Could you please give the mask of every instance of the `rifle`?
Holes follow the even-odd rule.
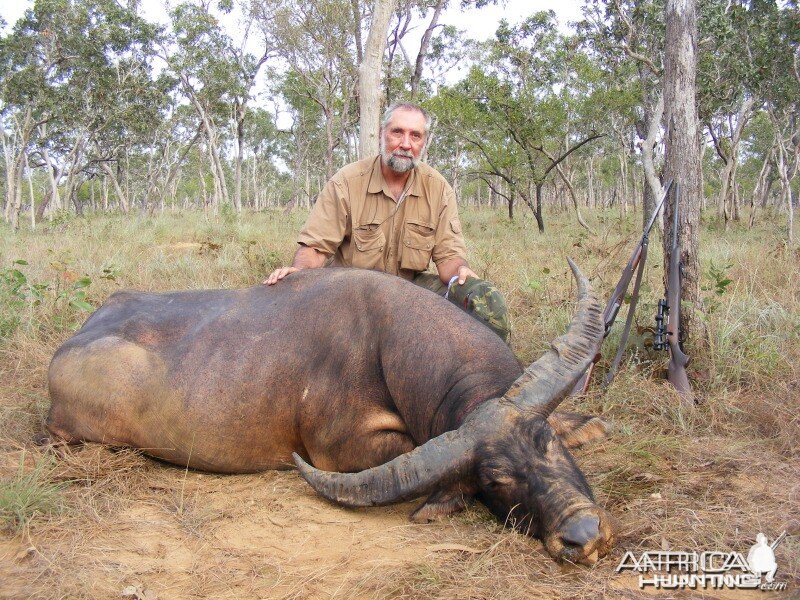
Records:
[[[675,183],[672,240],[665,298],[659,300],[656,318],[656,327],[654,339],[654,349],[661,350],[669,348],[670,354],[670,362],[668,368],[668,379],[676,389],[683,400],[689,402],[694,400],[686,369],[689,358],[683,351],[681,347],[680,330],[680,306],[682,269],[678,239],[678,221],[680,194],[680,185]],[[666,316],[667,322],[666,326],[663,324]]]
[[[638,301],[640,285],[646,260],[649,241],[649,234],[673,185],[671,178],[667,184],[657,205],[647,225],[644,229],[642,237],[623,271],[622,275],[603,312],[604,329],[603,340],[607,337],[622,305],[635,269],[636,279],[631,297],[628,314],[618,350],[614,360],[603,385],[608,386],[611,382],[624,352]],[[583,394],[587,389],[594,367],[601,357],[599,352],[586,371],[577,382],[572,391],[572,395]]]

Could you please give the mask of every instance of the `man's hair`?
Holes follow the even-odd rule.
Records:
[[[385,130],[386,127],[394,114],[398,110],[402,110],[413,111],[421,113],[425,120],[425,125],[424,132],[427,138],[429,135],[432,123],[432,118],[431,114],[420,106],[416,104],[408,102],[396,102],[387,107],[384,113],[383,119],[381,123],[381,131]]]

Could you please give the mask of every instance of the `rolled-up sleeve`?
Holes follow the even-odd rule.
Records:
[[[466,260],[466,251],[455,195],[449,185],[444,190],[441,210],[432,253],[432,259],[437,266],[442,261],[458,257]]]
[[[347,230],[347,207],[341,185],[335,178],[329,181],[320,193],[297,239],[298,243],[315,249],[328,256],[333,255],[342,243]]]

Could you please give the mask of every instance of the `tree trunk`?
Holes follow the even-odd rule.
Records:
[[[581,213],[576,195],[572,184],[560,165],[557,166],[557,171],[568,190],[573,205],[575,210],[577,220],[579,225],[594,235],[595,233],[584,220]]]
[[[411,98],[416,99],[418,95],[418,90],[422,75],[425,59],[429,50],[433,33],[437,26],[443,8],[447,0],[438,0],[434,8],[434,13],[428,26],[421,39],[419,52],[416,59],[415,68],[411,81]]]
[[[242,167],[244,148],[244,138],[245,136],[244,125],[246,110],[246,103],[237,100],[234,105],[236,120],[237,148],[235,162],[235,178],[233,203],[236,211],[241,213],[242,207]]]
[[[363,60],[359,66],[359,113],[360,117],[359,154],[360,158],[377,155],[379,150],[379,128],[381,96],[381,76],[384,52],[386,47],[388,27],[395,5],[395,0],[374,0],[372,18],[370,29],[367,39]]]
[[[81,208],[74,194],[74,188],[77,175],[80,170],[80,165],[83,155],[84,148],[87,141],[85,134],[85,130],[81,129],[76,136],[75,142],[62,168],[66,170],[69,164],[65,186],[65,199],[62,208],[68,210],[69,203],[73,202],[77,213],[81,213]]]
[[[335,172],[334,167],[334,152],[338,142],[334,137],[333,132],[333,122],[334,116],[331,109],[326,106],[323,110],[325,117],[325,131],[327,143],[326,154],[326,176],[328,180],[332,177]],[[310,188],[307,184],[306,189],[307,196],[310,192]],[[377,155],[377,149],[375,153]]]
[[[12,141],[3,129],[2,138],[3,151],[6,164],[6,179],[7,183],[6,190],[5,219],[15,231],[19,225],[19,212],[21,208],[21,193],[25,155],[26,150],[32,131],[32,110],[28,106],[21,124],[18,119],[14,118],[15,128]]]
[[[794,130],[795,119],[793,115],[788,117],[788,125],[787,130],[784,134],[784,125],[772,106],[768,109],[775,133],[775,146],[776,168],[781,187],[781,194],[786,203],[788,219],[788,243],[790,247],[794,247],[794,203],[792,195],[791,182],[798,170],[800,159],[800,143],[794,147],[794,157],[791,165],[789,155],[790,151],[789,144],[797,144],[797,140],[800,139],[800,131]]]
[[[17,163],[14,176],[15,182],[13,193],[13,200],[9,215],[9,221],[13,230],[18,230],[20,225],[19,222],[22,200],[22,189],[23,171],[24,163],[23,159],[24,155],[24,150],[15,162]]]
[[[788,228],[788,243],[791,248],[794,244],[793,226],[794,220],[794,208],[792,198],[791,185],[791,181],[788,175],[787,154],[783,140],[779,140],[777,147],[777,168],[780,179],[782,194],[786,202],[788,218],[787,226]]]
[[[100,164],[107,177],[112,183],[120,208],[125,215],[129,212],[129,204],[127,196],[120,185],[117,176],[106,161],[102,161]]]
[[[356,52],[356,65],[360,65],[363,59],[363,48],[361,32],[361,9],[359,0],[351,0],[351,5],[353,20],[353,29]]]
[[[757,209],[760,204],[762,207],[766,204],[765,199],[769,186],[768,182],[770,173],[772,168],[773,150],[771,149],[766,154],[765,158],[753,191],[751,199],[751,212],[749,222],[749,229],[754,226]]]
[[[645,175],[642,216],[643,220],[642,224],[643,228],[647,225],[650,217],[655,209],[656,204],[661,194],[662,185],[655,170],[655,164],[654,151],[661,128],[662,117],[664,110],[664,95],[662,91],[659,96],[649,120],[646,137],[642,144],[642,161]]]
[[[535,189],[535,196],[536,198],[534,214],[537,224],[539,232],[544,234],[545,230],[542,212],[542,194],[543,182],[537,182]]]
[[[36,218],[40,223],[44,216],[45,211],[50,203],[52,195],[52,190],[47,190],[44,195],[42,201],[36,211]]]
[[[9,223],[10,208],[13,201],[14,171],[14,156],[15,152],[14,147],[14,143],[3,127],[0,127],[0,140],[2,143],[5,166],[6,184],[4,206],[4,220]]]
[[[706,345],[699,316],[702,307],[700,293],[699,228],[702,187],[700,153],[700,135],[696,101],[697,31],[695,0],[666,0],[666,23],[664,97],[667,133],[665,175],[667,179],[671,177],[681,185],[678,230],[678,238],[681,255],[682,273],[681,305],[686,308],[681,311],[681,338],[698,346]],[[672,240],[673,205],[669,202],[666,207],[663,238],[665,275],[668,271]]]
[[[48,179],[51,187],[52,197],[52,208],[58,211],[61,207],[61,201],[57,183],[61,176],[61,170],[54,166],[51,161],[48,150],[45,144],[42,144],[42,155],[44,159],[48,174]],[[41,133],[46,135],[46,130]]]

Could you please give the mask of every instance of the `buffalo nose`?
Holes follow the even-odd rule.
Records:
[[[562,541],[566,544],[582,547],[588,543],[596,540],[599,535],[599,518],[596,516],[583,515],[574,517],[568,520],[562,530],[561,535]]]

